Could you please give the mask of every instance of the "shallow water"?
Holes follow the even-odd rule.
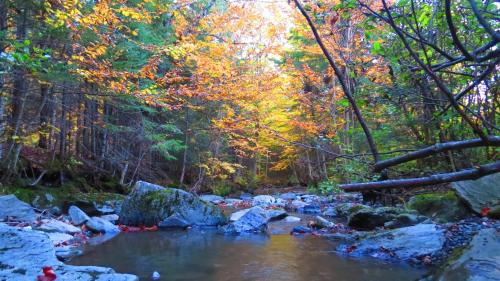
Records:
[[[99,246],[87,246],[84,255],[71,260],[70,264],[79,265],[95,265],[112,267],[118,272],[137,274],[143,280],[148,280],[154,270],[161,274],[161,280],[176,281],[184,280],[229,281],[257,280],[262,281],[286,280],[291,281],[301,280],[314,281],[327,280],[344,281],[393,281],[417,280],[425,271],[405,265],[388,263],[370,258],[356,259],[343,256],[333,252],[337,242],[309,235],[293,236],[287,233],[292,225],[281,222],[271,224],[269,232],[274,235],[251,234],[239,236],[228,236],[217,234],[215,230],[164,231],[144,233],[123,233]]]

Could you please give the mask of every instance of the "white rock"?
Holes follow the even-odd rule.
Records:
[[[42,225],[37,228],[44,231],[52,232],[56,232],[67,233],[72,234],[81,232],[81,229],[74,226],[55,219],[43,219],[42,221],[41,219]]]
[[[73,236],[65,233],[53,232],[47,233],[47,236],[48,234],[50,240],[52,241],[53,245],[57,245],[59,244],[70,240],[73,239]]]
[[[252,203],[253,206],[270,206],[276,204],[277,202],[276,198],[272,197],[274,196],[266,195],[258,195],[253,198]]]
[[[99,217],[105,220],[109,221],[113,223],[119,220],[119,216],[116,214],[112,214],[108,215],[104,215]]]
[[[293,216],[287,216],[285,219],[286,222],[290,222],[291,223],[296,222],[300,222],[301,220],[301,218]]]
[[[106,233],[113,233],[120,232],[120,230],[117,226],[110,222],[106,220],[99,217],[93,217],[84,224],[91,230],[95,232]]]
[[[238,220],[250,210],[250,207],[249,209],[245,209],[232,213],[230,217],[230,221],[236,221]]]

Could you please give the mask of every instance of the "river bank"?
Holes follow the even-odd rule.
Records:
[[[416,197],[406,206],[387,207],[362,203],[360,194],[341,194],[322,196],[299,191],[264,195],[241,194],[238,198],[226,198],[214,195],[196,196],[177,189],[166,188],[139,181],[130,195],[92,203],[93,207],[77,202],[61,214],[51,212],[51,208],[39,210],[11,195],[1,196],[0,248],[2,252],[0,280],[30,280],[41,273],[42,266],[54,267],[59,280],[73,280],[74,276],[79,276],[85,280],[137,280],[138,276],[118,274],[108,267],[77,267],[64,264],[60,261],[69,261],[75,256],[84,255],[75,259],[81,265],[90,248],[94,252],[106,245],[115,245],[114,251],[120,251],[124,244],[114,241],[127,241],[126,235],[150,237],[153,241],[169,239],[181,233],[197,233],[207,231],[201,237],[208,235],[224,245],[213,251],[218,252],[234,247],[226,240],[255,241],[255,237],[267,237],[272,249],[273,241],[281,241],[314,260],[319,247],[315,244],[300,242],[311,247],[293,246],[298,241],[320,240],[329,242],[320,245],[332,260],[345,259],[352,260],[354,271],[356,267],[367,267],[366,261],[380,261],[394,271],[402,264],[415,268],[407,272],[419,272],[417,277],[432,280],[470,280],[468,276],[498,276],[498,252],[500,224],[497,219],[485,216],[479,216],[459,205],[454,212],[449,212],[457,203],[449,193]],[[137,249],[138,255],[131,254],[122,256],[130,261],[146,259]],[[464,265],[468,274],[459,279],[450,279],[446,276],[456,276],[455,270],[464,270]],[[157,231],[159,226],[160,235],[122,232],[138,232]],[[435,208],[429,216],[429,208],[423,208],[426,202]],[[478,266],[467,265],[470,261],[479,259]],[[254,253],[254,260],[258,260],[258,250],[245,250]],[[182,244],[194,252],[197,246]],[[434,199],[445,204],[438,208]],[[169,247],[162,248],[168,254]],[[269,265],[273,269],[272,258]],[[241,280],[261,280],[249,278]]]

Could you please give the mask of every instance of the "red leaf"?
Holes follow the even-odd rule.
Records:
[[[485,207],[481,209],[480,214],[483,218],[484,217],[487,216],[490,211],[490,208],[486,207]]]

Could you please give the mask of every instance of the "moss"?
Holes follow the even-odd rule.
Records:
[[[500,219],[500,206],[496,206],[492,208],[488,213],[488,217],[495,219]]]
[[[8,186],[0,186],[0,195],[14,194],[19,199],[38,208],[45,208],[55,206],[62,208],[68,202],[77,201],[90,202],[94,202],[98,204],[102,204],[107,201],[120,200],[124,200],[124,195],[102,192],[92,191],[88,193],[83,193],[77,188],[71,185],[66,185],[62,187],[22,187],[10,185]]]
[[[349,207],[348,214],[349,215],[350,215],[356,212],[366,208],[366,206],[362,205],[357,205],[355,206],[354,206],[350,208]]]
[[[415,210],[421,214],[434,218],[440,222],[445,222],[457,220],[464,218],[468,213],[466,206],[464,205],[453,191],[449,191],[444,193],[432,193],[417,195],[411,198],[411,199],[407,206],[410,209]]]

